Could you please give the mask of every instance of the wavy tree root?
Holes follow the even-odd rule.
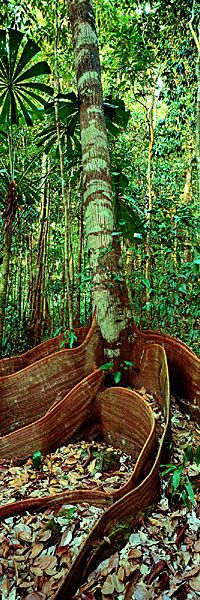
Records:
[[[139,392],[122,387],[106,387],[106,379],[102,370],[95,368],[103,362],[103,352],[100,332],[94,319],[90,331],[86,330],[86,338],[77,349],[58,351],[48,355],[48,350],[52,352],[52,339],[28,353],[33,363],[21,370],[0,378],[0,386],[2,421],[2,436],[0,440],[0,457],[5,459],[14,457],[27,458],[37,449],[46,453],[63,444],[79,439],[93,438],[97,435],[104,441],[131,454],[133,461],[133,471],[127,483],[111,494],[97,489],[68,491],[43,498],[31,498],[0,507],[0,518],[7,517],[17,513],[70,503],[85,502],[104,508],[105,511],[91,531],[57,593],[55,597],[58,600],[70,599],[96,565],[123,543],[141,514],[153,505],[157,500],[160,488],[159,469],[164,446],[170,427],[170,397],[169,380],[174,393],[180,395],[187,408],[199,416],[200,407],[199,384],[200,377],[199,360],[191,350],[181,342],[171,337],[154,332],[137,333],[137,338],[130,348],[130,362],[135,363],[126,374],[126,383],[138,390],[143,387],[155,396],[159,403],[164,417],[164,427],[161,439],[157,439],[154,416],[150,406]],[[17,356],[12,368],[16,370]],[[45,356],[40,356],[44,350]]]

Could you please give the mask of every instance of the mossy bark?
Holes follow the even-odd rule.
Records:
[[[78,92],[79,98],[83,172],[84,216],[86,240],[90,263],[93,311],[96,311],[97,320],[104,340],[105,356],[110,359],[115,359],[117,364],[123,346],[128,344],[129,337],[133,338],[133,329],[130,325],[132,321],[125,280],[119,243],[116,243],[116,238],[113,201],[111,183],[107,135],[104,116],[99,55],[93,8],[90,0],[68,0],[69,14],[72,29]]]

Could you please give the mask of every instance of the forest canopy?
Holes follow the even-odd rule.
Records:
[[[163,330],[179,337],[198,352],[198,305],[200,256],[198,233],[199,211],[199,110],[196,99],[199,86],[198,8],[195,2],[170,1],[134,2],[106,0],[95,0],[93,4],[98,32],[104,99],[104,111],[108,138],[115,219],[113,235],[120,241],[126,282],[133,314],[139,327]],[[92,311],[91,296],[92,284],[86,247],[83,207],[83,186],[79,110],[71,35],[66,2],[2,2],[0,46],[0,191],[2,268],[1,283],[1,331],[3,355],[20,352],[63,330],[73,346],[74,327],[90,322]],[[6,85],[6,72],[10,61],[13,70]]]

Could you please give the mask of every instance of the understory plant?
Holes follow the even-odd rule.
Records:
[[[198,445],[195,451],[192,446],[188,446],[185,451],[183,456],[183,460],[176,464],[171,464],[161,465],[162,476],[166,477],[168,481],[168,487],[170,496],[173,500],[174,496],[178,501],[182,500],[185,505],[188,506],[194,503],[194,499],[196,486],[196,479],[199,474],[200,458],[200,445]],[[191,475],[194,480],[194,484],[190,482]]]

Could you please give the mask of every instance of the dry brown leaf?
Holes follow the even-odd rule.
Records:
[[[184,574],[184,579],[188,579],[192,578],[197,575],[200,571],[200,565],[193,567],[191,570]]]
[[[23,540],[24,541],[29,541],[27,542],[31,541],[32,537],[32,533],[28,532],[30,531],[23,530],[25,531],[20,531],[19,534],[19,539]]]
[[[34,544],[32,547],[31,552],[29,556],[30,559],[34,559],[36,557],[40,554],[44,547],[45,546],[41,543],[37,544]]]
[[[196,552],[200,552],[200,540],[197,540],[194,545],[194,551]]]
[[[108,595],[112,595],[114,591],[114,584],[110,575],[109,575],[107,579],[104,583],[101,589],[102,594]]]
[[[34,567],[36,566],[38,567],[47,573],[47,570],[50,569],[50,570],[55,568],[54,567],[57,565],[57,560],[56,556],[52,556],[46,555],[47,556],[42,556],[38,558],[34,561]]]
[[[40,592],[32,592],[26,596],[25,600],[44,600],[46,599],[46,595],[44,593]]]
[[[6,596],[9,592],[10,586],[10,582],[7,576],[6,578],[3,582],[2,587],[2,595]]]
[[[190,579],[189,580],[189,584],[192,589],[193,590],[197,592],[200,592],[200,576],[196,576],[198,577],[194,577]]]
[[[47,529],[43,531],[39,536],[39,540],[43,542],[47,541],[51,537],[52,533],[50,529]]]
[[[42,576],[43,574],[43,570],[39,567],[37,566],[33,566],[33,564],[30,568],[30,570],[33,574],[37,576]]]
[[[23,582],[19,584],[19,587],[23,589],[31,588],[32,586],[32,582],[28,581],[30,582],[23,581]]]
[[[115,572],[112,576],[112,580],[114,587],[114,588],[118,593],[122,593],[124,589],[124,583],[118,579],[118,577],[116,573]]]
[[[119,580],[123,582],[124,582],[125,578],[125,570],[124,568],[120,566],[117,573],[118,577]]]
[[[128,554],[129,559],[136,559],[141,557],[142,556],[142,552],[139,549],[135,548],[131,548],[131,549]]]

